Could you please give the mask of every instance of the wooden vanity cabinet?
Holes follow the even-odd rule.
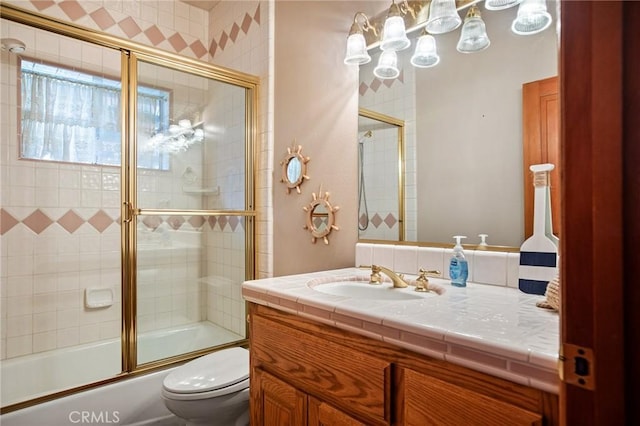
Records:
[[[492,425],[558,425],[558,399],[555,395],[504,380],[440,360],[434,359],[376,340],[319,323],[310,319],[251,303],[249,307],[251,366],[251,424],[259,426],[374,425]]]

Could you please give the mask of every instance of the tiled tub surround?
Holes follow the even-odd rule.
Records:
[[[445,294],[405,301],[360,299],[324,294],[312,289],[309,285],[333,277],[339,280],[355,276],[358,280],[366,279],[371,270],[357,268],[343,269],[248,281],[243,284],[243,295],[246,300],[305,317],[435,358],[457,364],[498,377],[545,391],[557,394],[559,383],[557,368],[559,341],[559,321],[556,313],[537,308],[535,304],[542,296],[529,295],[512,288],[471,283],[465,288],[452,287],[446,279],[430,278],[430,282],[445,287]]]

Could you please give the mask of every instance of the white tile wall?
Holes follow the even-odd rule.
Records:
[[[404,245],[356,243],[356,266],[361,265],[381,264],[390,268],[399,273],[418,275],[420,267],[427,270],[440,270],[442,278],[449,279],[449,273],[448,268],[453,249],[445,248],[410,246]],[[518,287],[519,253],[515,253],[483,250],[465,250],[465,256],[469,265],[469,276],[468,281],[499,286]]]
[[[118,336],[120,332],[119,255],[120,227],[112,225],[102,234],[86,223],[71,235],[55,223],[37,236],[19,224],[1,237],[0,271],[2,340],[0,346],[2,358],[10,357]],[[3,60],[1,73],[2,97],[0,112],[0,174],[2,178],[1,206],[21,220],[38,207],[55,221],[70,208],[86,220],[102,208],[114,219],[119,216],[119,174],[114,168],[17,161],[16,68],[15,57],[11,56],[8,63]],[[201,272],[194,273],[201,261],[199,253],[190,253],[191,259],[184,268],[173,268],[172,280],[183,284],[149,288],[142,279],[140,290],[140,329],[168,327],[207,314],[205,290],[202,285],[194,283]],[[165,1],[101,2],[81,4],[88,13],[104,6],[117,21],[131,15],[141,24],[156,24],[166,36],[178,30],[188,43],[197,38],[207,45],[209,27],[214,28],[206,12],[180,2]],[[217,8],[236,8],[228,22],[214,23],[229,26],[246,12],[253,15],[259,3],[262,8],[262,25],[253,24],[248,34],[241,33],[233,46],[228,46],[214,62],[267,78],[269,58],[269,21],[271,14],[269,2],[222,2]],[[65,40],[42,31],[3,21],[2,36],[22,39],[33,53],[44,59],[56,60],[58,55],[74,52],[74,57],[64,60],[87,69],[97,70],[116,64],[115,75],[119,73],[119,53],[72,40]],[[244,232],[224,237],[223,254],[211,266],[213,276],[219,268],[224,276],[232,276],[234,282],[222,304],[221,325],[244,332],[243,302],[240,296],[240,284],[244,278]],[[140,177],[140,200],[148,207],[175,207],[198,208],[195,198],[169,190],[173,179],[162,172],[149,172]],[[106,309],[87,311],[82,308],[82,290],[88,285],[114,287],[118,292],[114,305]],[[266,83],[259,94],[260,110],[263,115],[258,121],[266,127],[259,131],[263,143],[257,147],[264,152],[272,152],[272,132],[267,130],[268,92]],[[41,12],[68,21],[57,5]],[[199,89],[185,91],[195,103],[207,93]],[[268,187],[261,188],[261,205],[271,205]],[[261,165],[259,173],[269,177],[273,165],[268,162]],[[117,25],[108,31],[115,35],[126,38]],[[230,191],[232,204],[239,204],[238,192]],[[34,7],[28,2],[12,1],[21,7]],[[241,126],[231,126],[230,133],[240,134]],[[266,239],[270,232],[267,225],[260,234]],[[77,23],[94,27],[95,23],[81,20]],[[165,40],[158,47],[173,50]],[[228,104],[243,109],[232,98]],[[136,41],[149,43],[144,37],[137,36]],[[270,263],[263,270],[270,274]],[[219,165],[229,159],[218,158]],[[187,48],[183,54],[194,56]],[[242,186],[236,179],[233,184]]]
[[[256,166],[256,210],[260,213],[256,220],[256,229],[258,258],[257,273],[260,277],[272,276],[273,270],[272,248],[273,240],[273,221],[272,184],[274,167],[273,114],[273,101],[271,97],[274,87],[274,78],[269,69],[273,63],[274,41],[273,26],[275,5],[273,1],[227,1],[218,3],[209,15],[209,40],[219,40],[223,30],[228,34],[234,23],[241,25],[246,14],[254,18],[259,7],[260,24],[254,21],[250,26],[246,34],[241,31],[235,42],[229,40],[224,50],[218,49],[211,61],[216,65],[227,67],[258,76],[261,80],[258,95],[259,126],[256,151],[259,162]]]

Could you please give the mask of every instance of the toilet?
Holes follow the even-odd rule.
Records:
[[[233,347],[200,357],[176,368],[166,376],[163,382],[162,395],[165,405],[172,413],[185,421],[187,426],[196,425],[223,426],[248,426],[249,419],[249,351],[239,347]]]

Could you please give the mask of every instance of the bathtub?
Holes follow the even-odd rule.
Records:
[[[104,341],[55,350],[1,361],[1,394],[2,406],[61,390],[115,376],[121,372],[120,339],[113,339],[108,341]],[[215,345],[228,343],[243,339],[243,337],[208,322],[202,322],[145,333],[139,336],[138,343],[139,359],[141,363],[176,355]],[[1,417],[2,424],[28,425],[39,424],[75,424],[65,417],[67,423],[34,423],[30,422],[18,423],[6,423],[18,413],[40,407],[55,405],[61,401],[108,388],[115,388],[124,383],[129,387],[138,381],[151,381],[158,373],[152,373],[84,392],[5,415]],[[143,392],[154,394],[162,405],[159,394],[160,386],[155,383]],[[113,395],[102,396],[101,400],[105,402],[123,392],[119,391]],[[124,399],[123,404],[134,406],[129,399]],[[160,383],[169,370],[161,372]],[[122,412],[123,408],[116,405],[112,409]],[[118,424],[131,424],[122,422],[120,417]]]

